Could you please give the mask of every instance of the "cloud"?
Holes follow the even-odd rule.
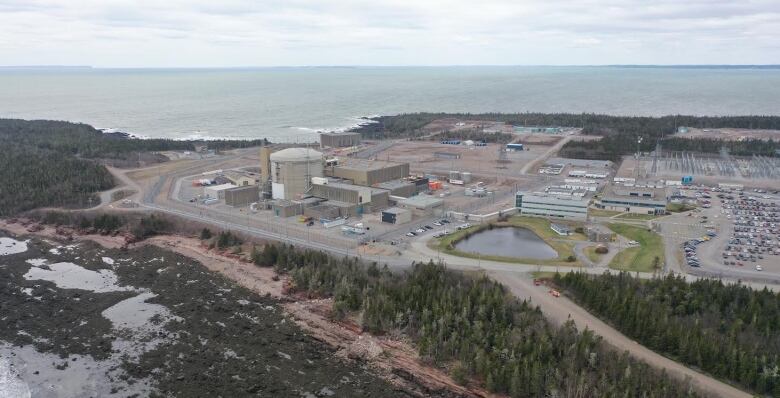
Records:
[[[478,2],[462,0],[326,0],[221,0],[0,0],[0,64],[90,64],[100,66],[209,66],[377,64],[388,65],[423,64],[599,64],[628,63],[780,63],[777,49],[780,32],[780,2],[773,0],[736,1],[727,0],[659,0],[652,2],[636,0],[482,0]]]

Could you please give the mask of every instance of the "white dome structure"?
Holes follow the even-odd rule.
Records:
[[[305,192],[310,188],[312,177],[323,177],[323,155],[321,152],[307,148],[290,148],[275,152],[270,155],[272,188],[272,197],[275,199],[294,199],[299,195]]]
[[[273,153],[269,156],[271,161],[288,162],[304,162],[317,159],[316,160],[320,161],[324,158],[322,152],[307,148],[288,148]]]

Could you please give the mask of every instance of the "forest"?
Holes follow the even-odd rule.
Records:
[[[365,264],[354,258],[337,258],[319,251],[297,249],[291,246],[270,244],[252,251],[252,259],[258,266],[274,266],[280,272],[289,274],[294,284],[293,289],[313,297],[333,297],[335,318],[354,317],[363,329],[378,334],[403,334],[414,342],[423,360],[447,370],[458,383],[478,383],[490,391],[517,397],[563,396],[570,397],[690,397],[699,395],[690,386],[610,348],[589,330],[578,331],[571,321],[559,327],[548,322],[538,308],[528,301],[515,299],[503,286],[482,275],[455,272],[435,263],[415,264],[408,272],[394,273],[374,263]]]
[[[780,367],[780,295],[766,289],[754,290],[743,285],[732,284],[726,285],[719,280],[701,279],[689,284],[683,277],[674,275],[648,280],[640,280],[627,273],[595,275],[580,273],[568,273],[564,275],[556,274],[553,280],[565,293],[593,313],[606,321],[628,336],[651,349],[690,366],[759,394],[780,397]]]
[[[665,150],[691,150],[695,148],[703,151],[715,153],[720,151],[721,141],[708,139],[672,139],[668,136],[674,133],[679,126],[698,128],[780,129],[780,116],[695,116],[673,115],[660,117],[616,116],[598,114],[542,113],[526,113],[504,114],[498,113],[476,114],[414,113],[372,118],[374,123],[366,124],[353,130],[361,133],[364,137],[373,139],[386,138],[412,138],[430,133],[423,129],[428,123],[441,118],[465,118],[501,122],[522,126],[554,126],[583,128],[583,134],[603,136],[600,141],[571,141],[562,148],[560,155],[565,157],[597,159],[617,161],[622,156],[637,151],[637,137],[644,137],[639,150],[652,152],[659,141]],[[734,155],[749,155],[753,153],[772,155],[776,149],[780,149],[780,143],[763,141],[763,146],[752,143],[725,143]],[[751,152],[755,147],[760,147],[759,151]]]
[[[0,182],[0,216],[9,216],[35,208],[52,206],[69,208],[74,207],[81,208],[99,204],[99,199],[93,193],[113,188],[114,184],[113,178],[102,163],[122,161],[132,164],[133,160],[141,157],[150,158],[150,151],[183,150],[193,150],[198,141],[181,141],[161,139],[129,139],[113,134],[105,134],[89,125],[59,121],[6,119],[0,119]],[[214,149],[226,149],[262,145],[266,140],[248,141],[208,141],[208,147]],[[160,161],[163,159],[152,157],[152,161]]]

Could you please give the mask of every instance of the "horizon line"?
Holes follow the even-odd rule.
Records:
[[[380,64],[366,65],[335,64],[331,65],[264,65],[226,66],[105,66],[83,65],[44,64],[36,65],[0,65],[0,69],[169,69],[173,70],[178,69],[262,69],[285,68],[437,68],[460,67],[613,67],[636,68],[780,68],[780,64],[452,64],[430,65],[384,65]]]

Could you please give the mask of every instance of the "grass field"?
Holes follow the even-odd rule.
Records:
[[[625,213],[615,217],[613,218],[618,219],[641,220],[652,220],[659,217],[660,216],[647,214],[629,213]]]
[[[596,264],[600,262],[603,256],[603,254],[596,253],[596,246],[588,246],[583,250],[588,259],[592,262]]]
[[[664,262],[664,248],[661,236],[645,228],[623,224],[613,223],[608,225],[609,228],[618,234],[623,236],[630,240],[634,240],[639,242],[639,246],[626,249],[617,254],[610,263],[609,267],[615,269],[628,271],[653,272],[653,265],[656,257],[658,257],[658,263],[661,267]]]
[[[688,204],[676,203],[671,203],[666,206],[667,211],[675,213],[683,212],[695,209],[697,207],[696,206]]]
[[[429,241],[429,247],[439,250],[445,253],[462,257],[495,261],[545,265],[574,266],[582,266],[579,261],[568,261],[570,256],[576,257],[574,253],[574,242],[585,240],[587,236],[576,232],[569,236],[561,236],[550,229],[550,221],[543,218],[516,216],[505,222],[492,223],[494,226],[503,227],[510,226],[527,228],[533,232],[542,239],[558,253],[558,258],[545,260],[484,255],[480,255],[473,253],[463,252],[451,247],[460,240],[472,234],[488,228],[488,224],[473,226],[466,230],[457,231],[450,235]],[[567,223],[573,229],[578,225]]]

